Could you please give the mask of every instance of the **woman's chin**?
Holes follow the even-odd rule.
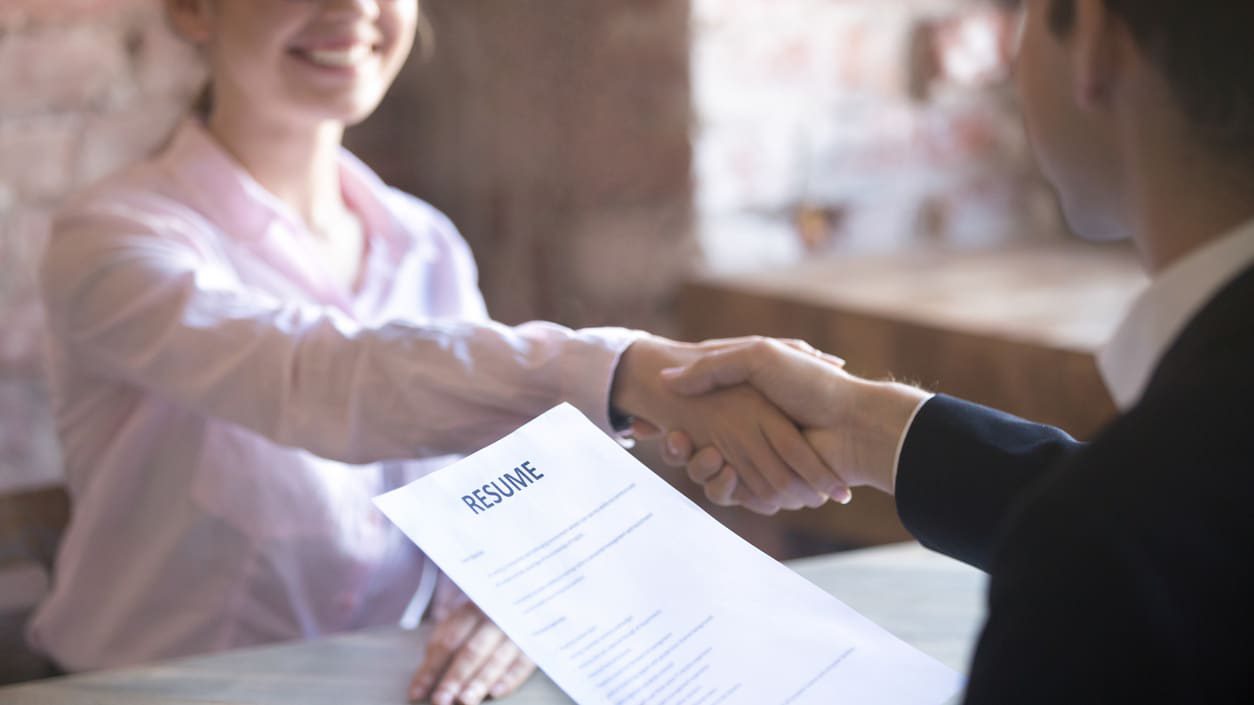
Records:
[[[292,112],[313,123],[335,122],[347,126],[359,124],[371,116],[377,108],[381,98],[345,96],[333,100],[327,99],[302,100]]]

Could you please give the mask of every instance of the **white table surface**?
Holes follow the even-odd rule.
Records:
[[[420,656],[425,629],[409,632],[396,628],[384,628],[311,641],[246,649],[131,668],[76,675],[0,689],[0,705],[391,705],[405,704],[404,690]],[[984,574],[911,543],[806,559],[789,564],[798,572],[908,642],[954,668],[964,671],[981,622],[985,581]],[[505,702],[515,705],[558,705],[572,702],[541,674]]]

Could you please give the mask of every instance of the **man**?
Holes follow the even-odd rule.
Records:
[[[945,396],[933,396],[905,385],[861,380],[816,354],[764,340],[727,349],[666,374],[674,391],[691,395],[748,381],[795,418],[826,462],[852,486],[867,485],[895,493],[905,525],[926,545],[991,572],[988,618],[972,665],[967,703],[1254,703],[1254,322],[1254,61],[1254,3],[1238,0],[1028,0],[1017,74],[1028,129],[1045,174],[1057,188],[1073,229],[1090,238],[1133,237],[1153,280],[1098,361],[1122,414],[1089,445],[1078,444],[1062,432]],[[705,450],[690,459],[689,473],[715,501],[732,504],[749,498],[717,452]],[[684,436],[669,438],[677,459],[691,454]]]

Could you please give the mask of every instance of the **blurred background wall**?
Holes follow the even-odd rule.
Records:
[[[791,263],[809,254],[828,252],[855,254],[931,246],[968,248],[1058,237],[1062,231],[1055,201],[1033,166],[1009,81],[1015,19],[989,2],[969,0],[694,0],[692,42],[695,172],[704,266],[725,271]]]
[[[374,118],[354,131],[349,144],[393,184],[422,196],[449,214],[468,239],[480,263],[483,289],[493,315],[510,324],[541,317],[577,326],[613,324],[655,328],[666,326],[670,296],[693,258],[689,70],[689,6],[684,0],[424,0],[421,5],[431,29],[390,98]]]
[[[55,481],[59,476],[59,462],[41,370],[40,343],[41,320],[34,271],[46,237],[50,214],[67,195],[146,153],[163,141],[199,86],[201,71],[194,53],[168,33],[156,4],[143,0],[5,0],[0,5],[0,490]]]
[[[974,0],[423,0],[431,31],[378,115],[351,133],[350,145],[392,183],[437,204],[459,225],[476,252],[490,309],[506,323],[543,317],[576,326],[618,323],[674,333],[674,292],[692,268],[736,269],[794,261],[813,252],[850,252],[916,246],[980,246],[1013,239],[1058,237],[1057,211],[1032,169],[1005,82],[1004,21]],[[52,211],[67,194],[159,146],[199,88],[201,71],[194,53],[167,32],[157,0],[5,0],[0,7],[0,489],[56,481],[59,465],[40,366],[40,318],[33,274]]]

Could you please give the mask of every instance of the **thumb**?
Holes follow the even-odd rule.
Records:
[[[725,350],[709,353],[698,360],[686,366],[666,369],[662,370],[661,375],[667,387],[675,393],[686,396],[693,396],[703,394],[719,388],[738,385],[750,380],[753,370],[753,363],[748,351],[742,348]]]
[[[814,347],[804,340],[798,339],[786,339],[780,341],[786,346],[798,351],[817,358],[837,368],[844,368],[847,362],[842,358],[822,351]]]

